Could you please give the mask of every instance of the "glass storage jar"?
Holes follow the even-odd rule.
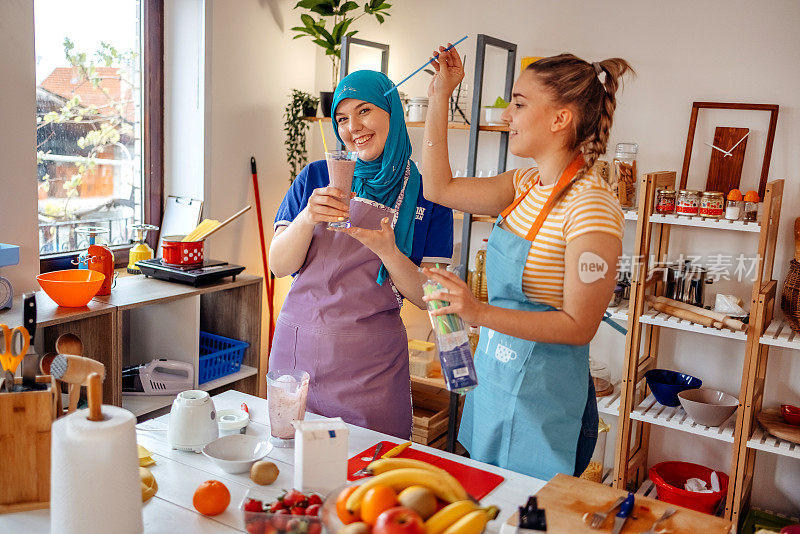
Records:
[[[637,176],[636,159],[638,151],[638,143],[618,143],[616,147],[616,153],[613,162],[614,175],[612,181],[612,187],[623,209],[632,209],[636,207],[636,192]]]
[[[692,215],[690,216],[698,215],[700,202],[700,192],[695,190],[679,190],[676,201],[676,213],[680,215]]]
[[[606,441],[610,427],[601,417],[598,424],[598,438],[589,464],[580,478],[592,481],[598,483],[602,483],[603,476],[605,471],[605,463]]]
[[[753,222],[757,221],[758,211],[758,204],[760,200],[757,191],[748,191],[744,198],[744,215],[743,219],[749,222]]]
[[[669,214],[674,213],[676,202],[676,191],[668,189],[661,188],[656,191],[656,202],[655,211],[659,214]]]
[[[723,193],[714,191],[709,191],[701,193],[699,215],[702,217],[713,218],[717,219],[722,218],[724,211],[724,197]]]
[[[725,214],[725,219],[730,220],[739,220],[741,217],[743,197],[739,189],[733,189],[728,193]]]

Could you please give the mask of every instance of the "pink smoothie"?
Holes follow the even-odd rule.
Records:
[[[351,159],[336,159],[329,156],[326,158],[329,177],[330,181],[330,185],[339,189],[348,197],[352,187],[352,183],[356,161]]]
[[[292,439],[294,435],[294,428],[291,423],[295,420],[303,420],[306,409],[306,403],[309,380],[298,381],[289,375],[282,375],[274,381],[268,382],[267,395],[271,436],[282,439]]]

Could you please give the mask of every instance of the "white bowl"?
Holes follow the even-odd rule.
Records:
[[[486,106],[484,109],[486,123],[490,125],[505,125],[501,117],[506,108],[490,107]]]
[[[701,388],[681,391],[678,395],[680,403],[689,416],[697,423],[701,425],[713,427],[719,426],[735,412],[738,406],[738,398],[719,390],[707,388]]]
[[[253,463],[267,455],[272,450],[272,445],[266,441],[255,436],[244,434],[235,434],[222,437],[211,442],[204,446],[202,450],[203,454],[212,460],[225,472],[234,474],[248,472]]]

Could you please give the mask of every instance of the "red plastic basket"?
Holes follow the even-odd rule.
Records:
[[[690,478],[697,478],[703,480],[710,487],[710,477],[713,470],[704,466],[687,462],[668,461],[659,463],[651,467],[649,471],[649,476],[657,488],[657,494],[659,500],[709,514],[713,514],[721,500],[727,492],[729,477],[724,473],[717,471],[721,491],[708,493],[691,492],[683,489],[685,482]]]

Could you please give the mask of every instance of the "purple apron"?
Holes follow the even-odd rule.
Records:
[[[325,224],[317,224],[304,264],[296,276],[277,320],[269,364],[270,369],[300,369],[308,372],[311,378],[307,407],[310,412],[329,417],[341,417],[346,422],[405,439],[411,436],[412,414],[407,333],[400,317],[402,298],[388,279],[379,286],[376,279],[381,263],[376,254],[347,234],[328,230]],[[388,216],[393,224],[396,211],[372,201],[356,198],[350,202],[351,224],[357,227],[379,230],[381,219]]]

